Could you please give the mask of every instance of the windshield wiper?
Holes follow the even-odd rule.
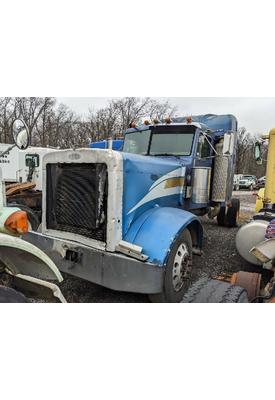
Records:
[[[159,153],[157,154],[149,154],[152,156],[163,156],[178,157],[182,157],[179,155],[177,155],[169,153]]]

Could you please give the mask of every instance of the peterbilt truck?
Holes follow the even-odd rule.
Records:
[[[119,152],[108,149],[90,149],[64,150],[45,155],[43,159],[43,212],[40,232],[30,232],[25,239],[40,247],[56,262],[60,270],[115,290],[144,293],[149,294],[152,301],[179,302],[185,293],[192,268],[192,254],[201,254],[203,231],[198,215],[208,214],[211,218],[218,216],[220,224],[235,225],[238,212],[238,203],[231,200],[234,170],[237,128],[237,120],[231,115],[220,116],[206,115],[164,123],[146,123],[137,127],[133,125],[126,131],[123,151]]]

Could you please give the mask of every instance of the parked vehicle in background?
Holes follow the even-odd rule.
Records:
[[[270,257],[275,259],[275,248],[274,241],[270,244],[264,240],[266,237],[267,229],[271,221],[275,219],[275,184],[274,186],[275,178],[275,127],[268,134],[263,136],[263,139],[268,140],[268,149],[266,169],[266,177],[265,188],[261,188],[257,194],[256,213],[251,221],[247,224],[242,226],[236,237],[236,246],[239,253],[244,259],[252,264],[259,265],[264,264],[257,258],[258,252],[252,251],[252,248],[256,246],[261,242],[263,242],[264,246],[274,246],[269,248],[273,255],[274,252],[274,257]],[[255,143],[255,157],[257,164],[262,165],[261,146],[262,139],[261,141]],[[270,267],[273,268],[272,264]]]
[[[245,302],[254,302],[275,303],[275,188],[274,184],[275,178],[275,128],[261,138],[269,141],[266,170],[266,187],[258,192],[258,200],[261,204],[257,206],[257,210],[251,221],[241,227],[236,236],[236,247],[240,255],[249,263],[258,267],[262,267],[262,272],[265,271],[269,278],[268,282],[263,282],[262,277],[262,273],[256,273],[253,266],[252,272],[240,271],[231,275],[227,275],[219,276],[214,279],[202,278],[191,286],[183,298],[183,302],[198,302],[202,303],[215,302],[232,302],[236,303]],[[261,140],[255,143],[255,159],[257,164],[262,165],[261,148]]]
[[[233,186],[233,190],[238,191],[239,189],[239,185],[240,179],[241,179],[243,175],[241,174],[236,174],[234,175]]]
[[[243,189],[253,191],[255,187],[257,178],[253,175],[242,175],[241,179],[239,181],[239,189]]]
[[[33,229],[37,229],[41,221],[42,199],[42,160],[44,155],[48,153],[57,150],[52,148],[33,147],[29,147],[23,150],[16,147],[10,149],[11,145],[0,143],[0,152],[5,153],[0,156],[0,164],[2,171],[2,178],[5,183],[6,190],[7,204],[11,206],[18,206],[26,211],[27,213]]]
[[[256,184],[254,189],[259,190],[265,187],[266,177],[264,176],[258,179],[257,180]]]
[[[213,219],[216,215],[221,225],[236,226],[239,207],[239,201],[231,199],[237,135],[237,119],[231,115],[204,115],[191,118],[183,118],[173,123],[169,119],[164,123],[146,121],[138,127],[134,124],[126,131],[123,151],[114,151],[110,149],[87,149],[64,150],[47,154],[43,159],[44,178],[43,183],[43,212],[41,232],[29,232],[26,239],[44,250],[56,263],[62,271],[115,290],[149,294],[152,301],[179,302],[187,288],[192,268],[192,254],[201,254],[203,230],[198,215],[208,214]]]
[[[66,302],[59,288],[52,282],[55,281],[61,282],[63,279],[58,269],[51,259],[37,247],[21,239],[21,235],[27,232],[29,228],[27,213],[18,207],[7,207],[4,186],[2,179],[2,172],[0,167],[0,267],[0,273],[6,273],[11,279],[16,288],[20,288],[20,292],[5,286],[0,285],[0,302],[27,302],[27,299],[21,292],[31,294],[31,296],[40,295],[44,297],[58,298],[61,302]],[[27,149],[29,142],[29,136],[28,129],[22,120],[15,120],[13,124],[13,134],[15,145],[11,145],[5,150],[10,152],[16,146],[21,149]],[[0,158],[5,155],[5,151],[0,153]]]

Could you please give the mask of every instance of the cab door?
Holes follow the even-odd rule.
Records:
[[[212,138],[208,135],[200,133],[197,144],[196,154],[195,157],[196,157],[195,162],[195,167],[203,166],[206,167],[212,167],[213,161],[213,150],[211,146],[213,146],[212,142]]]

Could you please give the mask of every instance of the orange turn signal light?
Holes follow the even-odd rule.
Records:
[[[20,234],[28,232],[28,228],[29,228],[28,224],[28,220],[27,213],[24,211],[16,211],[8,217],[4,224],[6,229],[10,230],[11,232]]]

